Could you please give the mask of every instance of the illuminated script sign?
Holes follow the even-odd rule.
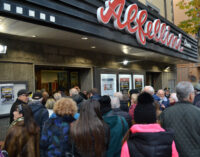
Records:
[[[136,33],[136,37],[138,42],[143,45],[146,45],[146,38],[150,39],[148,40],[153,40],[162,44],[168,47],[172,48],[181,52],[183,51],[183,47],[181,47],[182,34],[176,35],[172,33],[170,33],[170,26],[167,26],[166,23],[161,23],[160,19],[156,19],[153,21],[147,21],[148,14],[146,10],[139,10],[137,4],[133,4],[129,5],[126,9],[124,8],[126,0],[109,0],[105,2],[105,8],[100,6],[97,10],[97,18],[100,23],[106,24],[113,18],[114,27],[119,30],[121,30],[125,29],[127,33],[133,34]],[[124,19],[121,18],[124,10],[125,10]]]

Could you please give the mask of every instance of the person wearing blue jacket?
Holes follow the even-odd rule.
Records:
[[[42,94],[39,92],[35,92],[32,97],[32,101],[28,103],[30,104],[29,105],[33,113],[34,120],[35,120],[37,124],[40,128],[40,130],[42,130],[45,120],[46,122],[49,118],[49,113],[47,109],[46,110],[45,106],[42,105]]]

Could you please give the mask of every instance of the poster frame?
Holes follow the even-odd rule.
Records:
[[[127,74],[129,73],[125,74],[118,74],[118,91],[121,92],[120,89],[120,79],[123,78],[127,77],[126,78],[128,77],[129,79],[129,88],[128,92],[131,88],[132,90],[133,85],[132,84],[132,74]],[[124,76],[125,77],[123,77],[123,76]]]
[[[135,79],[137,78],[141,78],[142,80],[142,90],[144,87],[144,75],[140,74],[133,74],[133,89],[136,89],[135,84]]]
[[[113,96],[114,93],[117,92],[117,74],[111,74],[105,73],[101,73],[100,76],[100,82],[101,94],[102,96],[105,95]],[[110,95],[104,92],[103,87],[104,86],[103,79],[110,79],[108,78],[113,79],[113,94],[110,94]]]
[[[14,87],[16,86],[14,85],[21,85],[25,86],[26,91],[28,88],[28,81],[0,81],[0,85],[7,84],[13,84]],[[7,111],[7,112],[2,114],[0,111],[0,119],[9,117],[9,112],[11,111]],[[13,87],[14,93],[17,93],[19,91],[14,90],[15,88],[14,89]],[[1,108],[6,106],[1,105],[1,104],[0,102],[0,108],[3,109]],[[16,97],[14,97],[14,102],[16,99]],[[0,98],[1,96],[1,90],[0,92]]]

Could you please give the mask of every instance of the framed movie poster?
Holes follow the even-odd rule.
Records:
[[[116,81],[116,74],[101,74],[101,94],[102,96],[105,95],[113,96],[116,91],[117,91],[116,88],[116,84],[117,86]]]
[[[129,74],[119,74],[119,91],[123,93],[124,94],[128,94],[128,92],[132,87],[131,75]]]
[[[8,114],[10,111],[10,109],[12,105],[17,98],[17,92],[22,89],[27,89],[27,83],[25,82],[0,82],[0,116]]]
[[[144,87],[144,75],[133,75],[133,79],[134,89],[138,89],[140,92]]]

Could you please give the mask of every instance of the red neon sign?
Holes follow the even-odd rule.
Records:
[[[114,27],[119,30],[121,30],[125,29],[127,33],[132,34],[136,33],[136,38],[139,43],[143,45],[146,45],[146,38],[159,42],[164,45],[177,50],[181,52],[183,51],[183,47],[181,47],[182,33],[177,36],[172,33],[170,33],[170,26],[168,26],[164,23],[161,23],[160,19],[156,19],[152,22],[153,21],[147,21],[148,14],[146,10],[138,10],[138,8],[137,4],[133,4],[128,6],[125,11],[124,17],[123,21],[121,17],[123,12],[126,0],[107,0],[105,3],[105,8],[100,6],[97,10],[97,18],[100,23],[106,24],[110,21],[113,16],[114,20]],[[144,30],[143,28],[144,25]]]

